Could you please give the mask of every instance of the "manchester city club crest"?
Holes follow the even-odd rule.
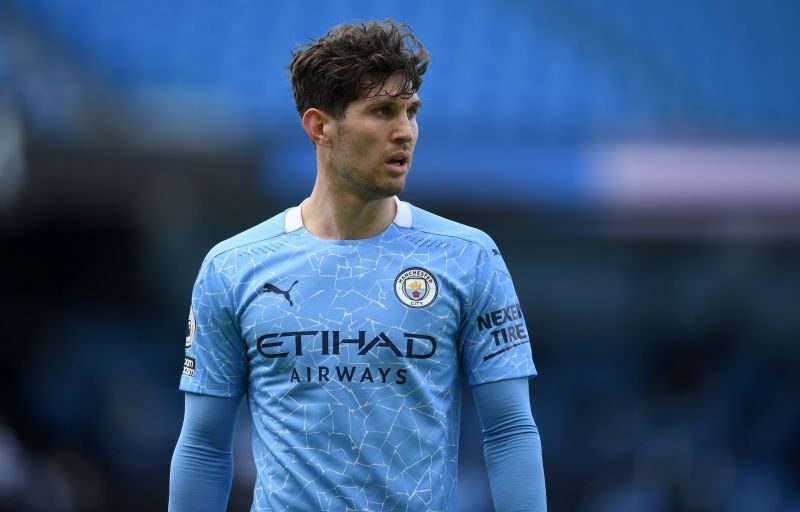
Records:
[[[418,308],[427,306],[434,301],[438,293],[438,285],[436,280],[432,274],[423,268],[413,267],[404,270],[395,278],[395,291],[396,295],[401,302],[409,307]]]

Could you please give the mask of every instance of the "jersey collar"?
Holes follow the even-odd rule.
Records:
[[[393,223],[399,227],[410,228],[412,225],[412,212],[410,204],[399,200],[396,195],[394,198],[397,206],[396,213]],[[295,231],[303,227],[303,221],[301,211],[302,204],[308,199],[306,199],[299,205],[291,208],[286,212],[284,221],[285,225],[285,229],[286,233]]]

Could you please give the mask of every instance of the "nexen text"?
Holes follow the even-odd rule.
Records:
[[[501,342],[506,343],[517,341],[523,341],[528,339],[528,335],[524,323],[521,322],[506,326],[503,325],[516,320],[522,319],[522,312],[520,304],[518,303],[482,315],[477,318],[476,323],[479,331],[483,331],[489,329],[493,329],[490,333],[494,341],[495,345],[500,345]]]

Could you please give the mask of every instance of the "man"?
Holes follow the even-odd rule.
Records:
[[[528,335],[507,268],[490,238],[482,232],[431,214],[396,198],[404,187],[418,133],[416,115],[421,105],[417,92],[430,57],[406,25],[389,21],[340,26],[295,53],[289,68],[296,102],[304,130],[316,148],[317,178],[310,197],[298,205],[214,247],[205,259],[194,287],[181,388],[186,394],[184,425],[171,463],[170,511],[225,511],[232,475],[232,436],[239,399],[246,393],[252,418],[252,441],[257,474],[252,511],[455,511],[461,372],[472,389],[485,434],[485,456],[496,511],[546,509],[539,436],[530,411],[527,379],[535,374]]]

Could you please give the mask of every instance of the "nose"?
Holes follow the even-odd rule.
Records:
[[[396,143],[401,143],[405,144],[412,143],[415,137],[414,120],[409,118],[405,115],[400,115],[397,122],[393,128],[392,137],[392,141]]]

